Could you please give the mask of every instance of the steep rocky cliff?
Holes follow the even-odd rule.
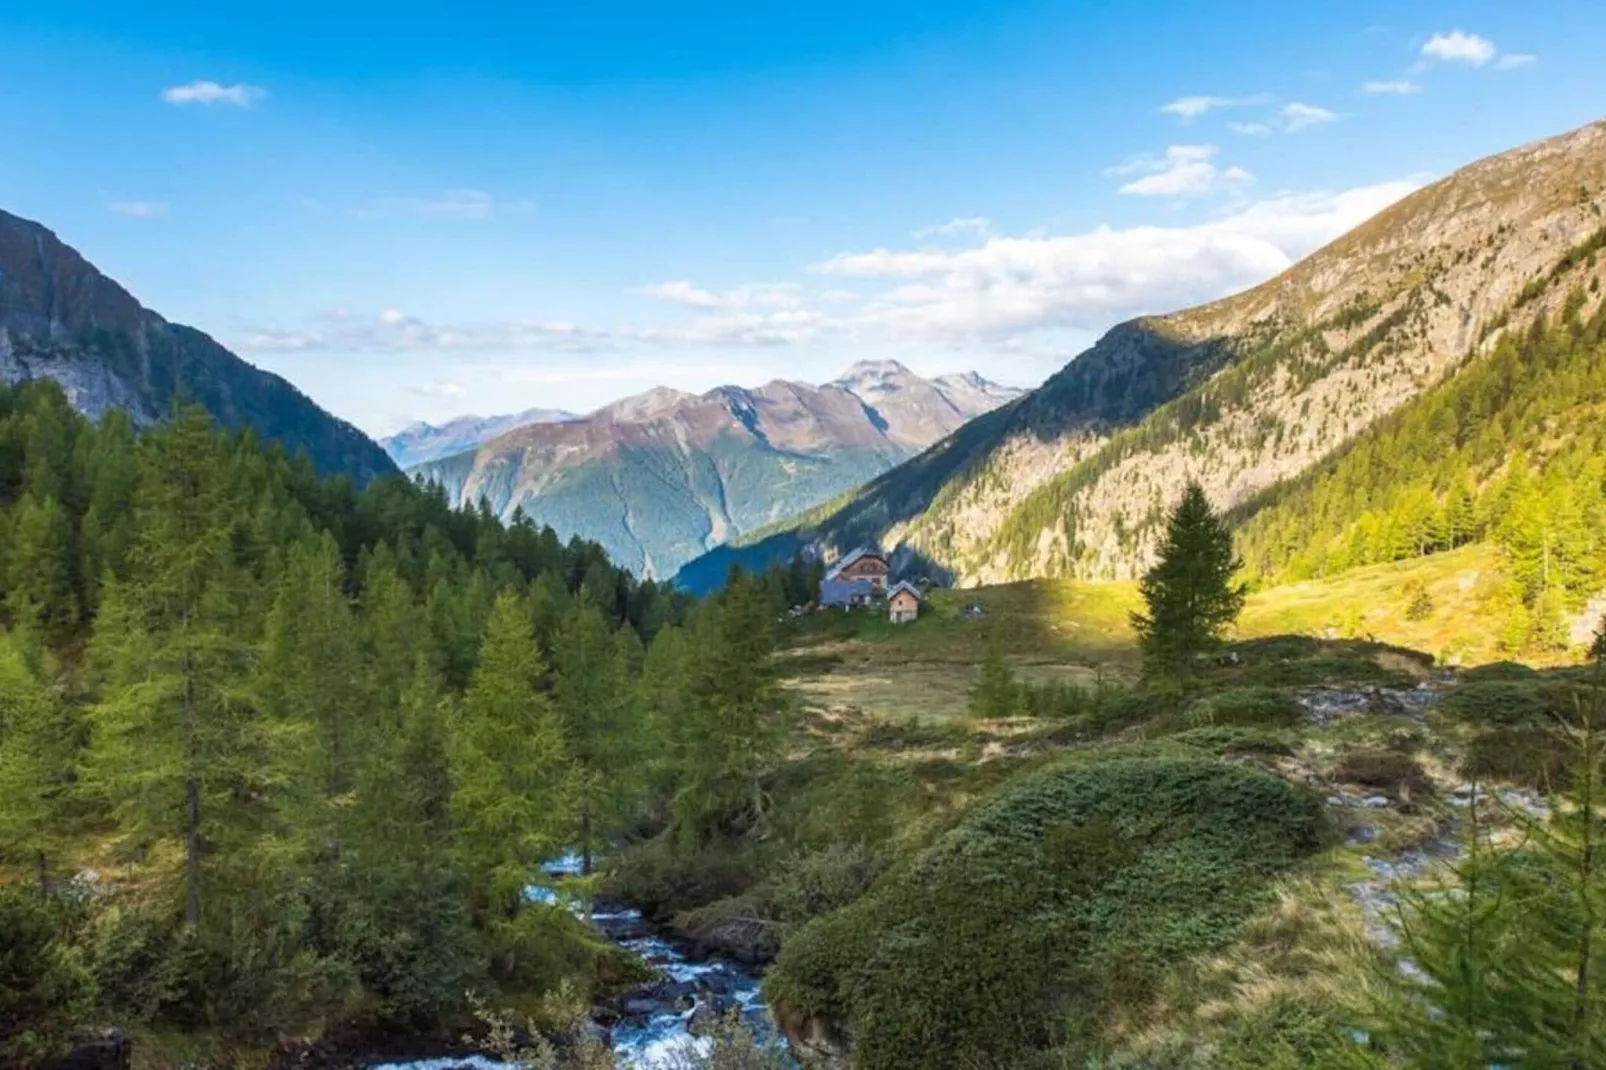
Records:
[[[283,379],[244,362],[201,331],[167,321],[151,311],[40,224],[0,211],[0,381],[50,378],[61,384],[74,406],[93,419],[110,408],[125,408],[139,426],[155,422],[169,412],[175,397],[201,404],[225,427],[254,427],[264,439],[280,441],[291,454],[304,451],[322,473],[346,472],[360,483],[397,469],[382,449],[351,425],[327,413]]]

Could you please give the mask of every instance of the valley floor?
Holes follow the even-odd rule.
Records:
[[[1461,851],[1470,803],[1479,800],[1487,828],[1499,831],[1548,812],[1545,793],[1568,758],[1552,730],[1582,686],[1576,650],[1508,661],[1486,600],[1500,586],[1500,558],[1485,547],[1253,593],[1228,654],[1185,694],[1145,690],[1127,614],[1139,603],[1135,585],[1045,581],[933,593],[917,622],[899,627],[872,613],[823,612],[788,622],[780,658],[797,717],[792,758],[774,777],[774,839],[722,861],[743,874],[722,891],[666,892],[657,906],[684,934],[716,952],[781,954],[765,990],[802,1051],[863,1067],[898,1066],[877,1044],[906,1043],[974,1012],[966,993],[930,979],[961,963],[911,949],[929,936],[980,941],[949,952],[968,961],[993,955],[1051,977],[1059,967],[1039,953],[1034,923],[998,920],[984,936],[988,907],[953,890],[970,881],[954,851],[995,860],[985,879],[1010,882],[1010,857],[1038,858],[1033,822],[1062,804],[1068,821],[1087,821],[1083,803],[1124,830],[1169,822],[1213,857],[1243,859],[1244,870],[1227,882],[1196,861],[1139,859],[1155,869],[1149,886],[1098,908],[1117,915],[1109,946],[1084,947],[1052,993],[1004,973],[971,978],[976,999],[1046,1000],[1028,1045],[1047,1045],[1063,1067],[1301,1067],[1372,1057],[1355,1045],[1377,1011],[1365,998],[1392,967],[1402,895],[1443,878]],[[983,660],[1002,655],[1026,697],[1015,717],[975,719],[969,698]],[[1245,814],[1276,814],[1259,828],[1189,828],[1196,813],[1231,826],[1238,791],[1287,801],[1255,803]],[[1145,960],[1121,985],[1072,980],[1103,955]],[[866,1036],[852,1027],[891,999],[933,1007],[924,1026],[902,1008]],[[1075,802],[1087,785],[1136,777],[1125,802]],[[665,889],[664,872],[645,862],[614,876],[624,887]],[[1221,786],[1171,803],[1177,785],[1220,776]],[[757,949],[740,923],[758,918],[768,934]],[[1315,806],[1309,827],[1298,824],[1303,799]],[[800,886],[818,897],[800,910]]]

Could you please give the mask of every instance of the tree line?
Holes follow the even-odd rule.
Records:
[[[1606,395],[1606,304],[1583,318],[1584,295],[1577,292],[1553,320],[1537,320],[1529,331],[1503,334],[1488,355],[1475,358],[1443,386],[1427,393],[1365,433],[1333,459],[1289,484],[1280,485],[1240,511],[1239,545],[1251,575],[1260,582],[1282,583],[1335,574],[1354,567],[1403,560],[1482,541],[1498,546],[1507,564],[1505,638],[1512,651],[1565,645],[1562,617],[1606,582],[1606,422],[1601,415]]]
[[[725,594],[701,604],[614,567],[597,545],[481,510],[453,511],[439,490],[392,477],[360,490],[244,433],[224,434],[196,407],[139,434],[120,411],[92,424],[74,412],[54,383],[0,389],[0,930],[28,935],[0,956],[0,1061],[48,1053],[76,1022],[106,1020],[257,1043],[317,1020],[432,1027],[464,1011],[465,991],[535,992],[596,977],[606,951],[568,911],[532,894],[545,862],[571,849],[591,861],[624,835],[668,828],[688,852],[729,824],[763,821],[762,774],[775,759],[780,721],[767,657],[786,579],[737,576]]]

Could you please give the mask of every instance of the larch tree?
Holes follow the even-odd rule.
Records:
[[[1191,675],[1196,659],[1219,645],[1227,628],[1235,621],[1242,608],[1246,591],[1232,579],[1240,564],[1234,555],[1231,532],[1212,508],[1201,486],[1191,482],[1168,519],[1157,562],[1142,579],[1140,589],[1147,610],[1131,617],[1143,651],[1145,673],[1159,677]]]
[[[346,796],[354,789],[357,759],[367,748],[370,732],[356,623],[346,594],[343,561],[331,534],[292,544],[267,621],[256,686],[264,714],[305,735],[303,776],[313,781],[311,795],[319,801],[312,826],[323,831],[325,849],[339,855],[341,816],[347,807]]]
[[[123,831],[131,841],[177,843],[182,861],[182,914],[187,928],[200,927],[212,878],[246,861],[247,851],[269,817],[268,800],[284,788],[284,751],[274,725],[255,715],[246,696],[253,647],[240,625],[243,578],[230,558],[231,519],[237,510],[228,490],[225,454],[203,409],[182,409],[169,425],[146,435],[139,444],[140,475],[128,580],[109,583],[103,595],[93,655],[102,680],[102,699],[92,713],[93,735],[90,768],[97,791],[109,801]]]
[[[453,847],[458,868],[470,881],[482,916],[490,919],[517,915],[526,888],[541,862],[560,850],[572,825],[571,791],[562,728],[549,697],[537,687],[546,670],[534,641],[527,609],[516,595],[506,592],[492,604],[477,662],[452,728],[450,750],[452,791],[450,809],[456,835]]]
[[[743,573],[715,599],[694,614],[688,633],[690,664],[685,683],[688,690],[675,728],[677,765],[673,815],[677,841],[700,846],[723,824],[733,822],[762,830],[769,807],[761,782],[784,744],[785,728],[772,659],[774,647],[773,616],[763,584]]]
[[[23,654],[7,635],[0,634],[0,862],[30,866],[41,892],[47,891],[51,864],[66,825],[80,757],[79,729],[68,707],[33,673]]]
[[[599,608],[583,601],[568,612],[554,640],[554,701],[563,727],[568,757],[574,766],[577,843],[584,873],[589,875],[598,841],[618,830],[639,782],[637,770],[642,751],[628,648],[622,646]]]

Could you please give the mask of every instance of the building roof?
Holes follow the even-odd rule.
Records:
[[[845,555],[834,564],[825,574],[826,579],[834,579],[844,570],[853,564],[867,557],[872,557],[885,563],[885,557],[868,547],[859,547]]]
[[[890,589],[886,594],[889,600],[901,592],[906,592],[912,595],[918,601],[923,601],[924,597],[921,591],[914,585],[907,581],[901,581]]]

